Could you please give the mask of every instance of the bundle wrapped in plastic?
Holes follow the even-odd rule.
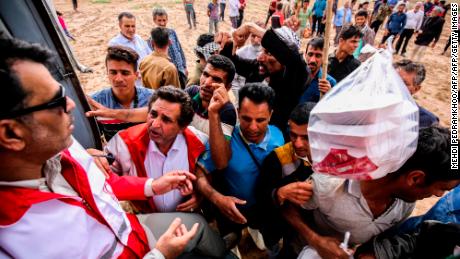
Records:
[[[380,50],[327,93],[311,112],[308,131],[314,171],[334,175],[341,177],[360,180],[380,178],[399,169],[414,152],[417,146],[418,130],[418,107],[413,99],[404,83],[392,65],[392,58],[389,50]]]

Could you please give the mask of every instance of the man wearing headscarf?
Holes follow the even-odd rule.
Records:
[[[291,28],[284,26],[280,28],[266,30],[262,28],[254,23],[245,23],[233,33],[233,43],[226,44],[221,54],[230,57],[235,65],[237,73],[245,77],[247,82],[259,82],[265,79],[270,87],[275,90],[276,96],[274,108],[270,123],[276,126],[286,134],[287,122],[290,113],[297,104],[301,95],[305,89],[309,76],[309,70],[302,56],[299,51],[300,43],[299,39]],[[233,50],[243,45],[250,33],[261,38],[262,50],[256,60],[248,60],[238,57]]]

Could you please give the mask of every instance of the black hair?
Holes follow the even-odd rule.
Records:
[[[340,34],[339,38],[346,40],[356,37],[362,38],[363,37],[363,33],[361,31],[357,26],[351,25],[346,25],[348,26],[344,26],[341,31]]]
[[[54,55],[50,50],[36,43],[31,43],[17,39],[5,38],[5,36],[0,33],[0,80],[2,87],[2,93],[0,99],[0,114],[4,114],[13,111],[25,108],[25,101],[29,93],[25,91],[15,71],[12,67],[16,62],[21,60],[26,61],[31,61],[42,64],[46,66],[49,65]]]
[[[148,106],[150,111],[152,105],[157,99],[161,99],[173,103],[179,103],[181,107],[180,110],[180,115],[178,119],[178,125],[181,127],[187,127],[192,121],[194,115],[194,111],[192,105],[192,101],[189,95],[183,90],[179,88],[172,86],[163,86],[156,90],[149,101]]]
[[[217,54],[210,56],[207,61],[207,63],[211,65],[215,68],[220,69],[226,72],[227,75],[225,85],[229,85],[233,81],[236,71],[235,67],[232,61],[228,58],[222,55]]]
[[[280,11],[280,9],[281,11],[283,7],[283,3],[279,2],[281,3],[277,3],[276,8],[276,10]]]
[[[423,64],[412,61],[408,59],[404,59],[394,63],[393,65],[395,69],[402,69],[408,73],[415,73],[416,75],[414,79],[414,84],[418,86],[420,86],[425,79],[426,74],[426,70]]]
[[[211,42],[214,42],[214,36],[213,34],[205,33],[199,36],[197,40],[197,46],[202,47]]]
[[[256,82],[258,83],[248,83],[243,87],[239,90],[239,94],[238,95],[239,97],[238,106],[241,107],[242,101],[246,98],[257,104],[260,104],[265,102],[268,104],[270,111],[273,110],[275,99],[275,94],[274,90],[270,87],[260,82]]]
[[[58,16],[62,16],[63,15],[60,11],[56,11],[56,13]]]
[[[151,36],[152,40],[156,47],[161,48],[162,48],[166,47],[169,43],[169,33],[167,28],[157,27],[151,30]]]
[[[316,104],[317,103],[311,102],[305,102],[307,103],[302,103],[297,105],[293,110],[290,115],[289,119],[293,122],[298,125],[304,125],[309,123],[309,121],[310,113]]]
[[[368,12],[365,10],[359,10],[355,15],[355,17],[363,17],[368,18]]]
[[[400,175],[416,170],[422,170],[425,174],[425,185],[429,185],[437,181],[443,181],[456,180],[460,179],[460,174],[450,168],[450,150],[451,138],[450,131],[446,128],[435,126],[424,128],[419,130],[419,134],[417,148],[415,152],[395,174]]]
[[[137,71],[137,65],[139,57],[139,56],[135,51],[130,48],[118,45],[116,46],[112,46],[108,47],[105,62],[107,67],[108,60],[124,61],[132,65],[134,71]]]
[[[128,12],[123,12],[119,14],[118,17],[118,21],[121,22],[122,18],[125,17],[129,19],[130,19],[134,18],[135,20],[135,17],[132,13]]]
[[[320,49],[323,50],[324,46],[324,39],[321,37],[315,37],[309,41],[307,45],[306,50],[307,51],[309,47],[310,46],[316,49]]]

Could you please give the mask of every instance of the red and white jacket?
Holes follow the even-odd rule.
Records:
[[[146,123],[143,123],[121,131],[112,138],[106,147],[107,151],[115,155],[117,163],[112,168],[113,171],[119,174],[123,174],[132,176],[147,177],[148,176],[145,166],[145,162],[150,141],[148,134],[148,127]],[[184,136],[187,146],[187,154],[189,167],[189,171],[193,173],[195,170],[195,165],[200,155],[205,149],[205,142],[207,141],[207,137],[202,133],[192,127],[186,127],[182,133]],[[147,213],[156,212],[156,209],[152,199],[147,200],[149,201],[137,201],[131,202],[140,212]]]
[[[0,209],[0,257],[29,258],[141,258],[150,250],[145,232],[137,219],[134,215],[125,213],[117,200],[145,199],[144,188],[147,178],[125,176],[121,177],[113,174],[108,178],[97,168],[92,157],[75,140],[71,147],[61,153],[61,174],[74,195],[63,194],[35,189],[21,187],[0,185],[0,195],[2,202]]]

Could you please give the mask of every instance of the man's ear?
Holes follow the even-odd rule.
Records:
[[[407,185],[411,187],[413,186],[417,186],[422,185],[425,183],[425,179],[426,175],[423,171],[419,170],[415,170],[408,173],[407,174],[405,178],[406,182]]]
[[[271,109],[270,114],[268,120],[270,121],[273,113],[273,109]]]
[[[5,120],[0,120],[0,146],[6,149],[14,151],[20,151],[24,149],[26,145],[25,139],[24,138],[25,134],[24,127],[16,121],[11,119]]]

